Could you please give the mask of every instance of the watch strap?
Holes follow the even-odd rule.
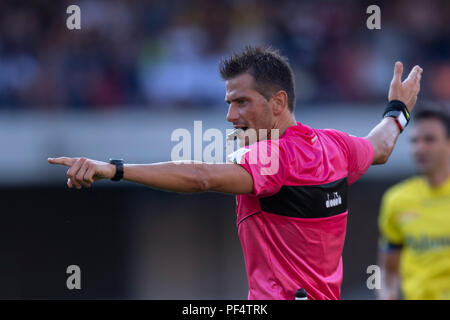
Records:
[[[124,160],[122,159],[111,159],[110,158],[109,163],[114,165],[116,166],[116,170],[115,174],[113,178],[110,179],[113,181],[119,181],[123,178],[124,168]]]

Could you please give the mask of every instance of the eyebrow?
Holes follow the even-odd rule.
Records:
[[[240,96],[235,98],[234,98],[230,100],[226,99],[225,100],[226,103],[229,104],[232,102],[234,102],[240,100],[249,100],[249,98],[244,96]]]

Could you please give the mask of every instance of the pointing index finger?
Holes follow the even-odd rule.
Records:
[[[55,164],[68,166],[72,166],[72,165],[76,160],[76,158],[62,157],[58,157],[60,158],[48,158],[48,162],[52,164]]]

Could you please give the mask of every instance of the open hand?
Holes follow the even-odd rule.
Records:
[[[389,101],[398,100],[404,103],[410,112],[412,110],[417,100],[417,96],[420,90],[420,82],[422,75],[423,69],[419,66],[416,65],[411,71],[407,79],[402,82],[403,64],[400,62],[396,62],[394,69],[394,75],[390,85],[388,97]]]

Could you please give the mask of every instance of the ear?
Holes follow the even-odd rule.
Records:
[[[270,102],[272,109],[274,115],[280,115],[287,107],[288,109],[288,100],[287,93],[283,90],[281,90],[277,92],[271,97]]]

